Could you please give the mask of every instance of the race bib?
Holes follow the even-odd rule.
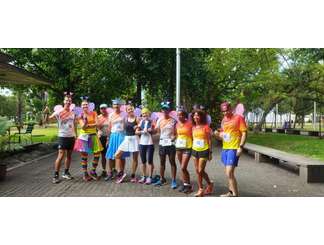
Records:
[[[161,139],[160,142],[161,145],[164,146],[171,146],[172,144],[172,143],[171,139]]]
[[[80,139],[84,141],[88,141],[88,137],[90,137],[86,134],[83,134],[79,136],[79,140]]]
[[[179,139],[179,137],[176,141],[176,147],[179,148],[186,148],[187,142],[187,140],[185,139]]]
[[[117,123],[113,125],[112,130],[115,131],[122,131],[123,129],[122,128],[122,124],[121,123]]]
[[[205,141],[202,139],[194,139],[193,144],[194,147],[197,148],[204,148],[205,144]]]
[[[225,142],[229,142],[231,139],[231,137],[229,133],[223,133],[223,139]]]

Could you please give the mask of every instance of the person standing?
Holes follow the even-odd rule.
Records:
[[[60,182],[59,175],[62,159],[63,160],[65,156],[64,164],[65,168],[63,175],[62,173],[62,178],[69,180],[73,179],[69,171],[71,163],[71,158],[76,137],[77,133],[76,126],[76,116],[74,112],[69,109],[72,103],[72,94],[69,93],[64,96],[64,105],[62,111],[55,112],[49,116],[49,120],[56,119],[58,123],[58,155],[54,165],[55,170],[54,175],[52,182],[56,184]]]
[[[140,123],[139,122],[139,127],[137,127],[136,134],[140,136],[140,140],[139,145],[140,155],[142,163],[142,176],[138,183],[142,184],[146,184],[149,185],[153,183],[153,177],[154,165],[153,161],[154,151],[154,145],[152,135],[154,132],[154,126],[152,120],[149,119],[150,115],[150,111],[146,108],[143,108],[141,112],[142,114],[142,119]],[[148,167],[148,172],[147,170]]]
[[[212,160],[212,140],[211,142],[212,131],[207,123],[207,117],[205,112],[199,109],[192,112],[192,120],[193,126],[192,130],[193,138],[192,154],[198,179],[198,188],[199,186],[198,192],[194,195],[197,197],[202,197],[211,194],[213,191],[214,186],[205,170],[207,162]],[[205,190],[203,187],[203,180],[207,181],[207,186]]]
[[[158,134],[160,134],[159,146],[160,166],[160,179],[153,185],[160,186],[166,183],[165,174],[166,156],[168,156],[171,167],[171,189],[177,189],[176,174],[177,168],[175,160],[176,150],[175,146],[176,132],[176,120],[170,116],[171,107],[170,106],[170,102],[161,102],[161,110],[164,116],[158,120],[156,126],[156,130]]]
[[[223,197],[234,197],[239,196],[237,181],[234,174],[235,169],[238,165],[239,158],[242,153],[244,144],[245,144],[247,136],[247,128],[245,120],[242,116],[233,114],[231,106],[227,101],[221,104],[220,109],[224,116],[221,124],[221,128],[219,131],[215,130],[215,136],[223,142],[221,157],[222,162],[225,168],[225,173],[228,179],[228,186],[229,190],[227,193],[220,195]]]
[[[116,182],[122,182],[126,176],[126,175],[122,169],[125,164],[125,158],[129,156],[129,152],[124,152],[120,157],[116,158],[115,155],[119,147],[124,140],[125,136],[125,117],[123,116],[120,108],[122,103],[120,99],[114,99],[112,101],[114,112],[110,113],[109,118],[109,126],[110,134],[107,152],[106,153],[106,157],[109,161],[107,178],[106,176],[105,180],[108,181],[113,179],[116,171],[115,168],[116,166],[118,171],[117,176]]]
[[[98,132],[98,136],[103,147],[103,151],[101,151],[101,157],[102,171],[101,178],[105,178],[107,176],[106,165],[106,157],[107,147],[107,143],[109,140],[109,115],[107,111],[107,104],[101,104],[100,107],[100,113],[101,113],[98,117],[98,126],[97,124]]]
[[[192,187],[190,181],[190,175],[187,169],[189,161],[191,156],[192,150],[192,124],[190,120],[188,120],[188,114],[182,107],[178,109],[178,121],[176,125],[176,149],[177,157],[181,166],[182,178],[183,183],[179,190],[179,191],[187,194],[192,192]]]
[[[131,170],[131,180],[132,184],[137,182],[136,174],[135,176],[138,165],[139,143],[139,137],[135,133],[136,130],[138,126],[139,121],[137,117],[135,116],[134,111],[134,106],[130,105],[128,105],[126,109],[128,114],[127,118],[125,120],[125,137],[123,141],[115,154],[115,158],[121,160],[122,157],[125,152],[132,153],[132,158],[133,158]],[[125,169],[125,161],[124,162],[120,161],[123,163],[120,167],[119,165],[119,170],[124,173]],[[124,176],[124,178],[120,178],[117,182],[118,183],[122,183],[125,178]]]
[[[100,157],[100,153],[103,149],[97,134],[97,122],[98,124],[97,113],[94,111],[90,111],[89,108],[88,97],[84,96],[81,97],[82,101],[81,106],[83,111],[78,121],[81,127],[80,134],[75,143],[74,150],[81,153],[81,165],[83,173],[83,180],[86,181],[94,180],[98,180],[98,177],[96,171]],[[88,154],[93,154],[92,168],[88,174]]]

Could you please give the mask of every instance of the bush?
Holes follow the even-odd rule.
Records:
[[[2,136],[6,135],[7,131],[9,127],[9,120],[8,122],[7,118],[3,117],[0,117],[0,136]]]

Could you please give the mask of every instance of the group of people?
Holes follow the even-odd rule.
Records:
[[[168,182],[165,177],[166,162],[169,161],[171,168],[171,188],[187,194],[194,192],[188,167],[191,156],[193,159],[197,177],[198,189],[194,196],[201,197],[213,193],[214,185],[205,169],[208,161],[212,161],[212,136],[223,142],[223,147],[221,158],[228,181],[229,191],[221,196],[231,197],[239,195],[236,179],[234,173],[245,142],[247,129],[244,118],[239,115],[234,114],[230,104],[226,102],[221,104],[221,110],[224,116],[221,127],[213,132],[210,126],[210,118],[202,108],[197,107],[189,114],[183,107],[177,108],[177,118],[170,116],[171,106],[167,101],[161,103],[162,116],[156,121],[151,119],[150,112],[147,108],[142,108],[140,117],[135,117],[133,105],[126,106],[127,117],[121,111],[121,102],[118,98],[112,101],[113,112],[108,113],[106,104],[100,104],[100,115],[89,109],[89,102],[87,97],[82,97],[82,113],[77,116],[71,109],[72,93],[65,93],[63,110],[53,113],[49,119],[56,119],[58,123],[58,156],[55,162],[55,171],[52,183],[60,183],[59,173],[61,164],[65,156],[64,164],[65,169],[61,177],[69,180],[73,179],[69,171],[71,163],[71,157],[73,150],[79,152],[81,157],[81,166],[84,181],[97,180],[101,178],[107,181],[114,181],[119,184],[126,181],[127,175],[125,171],[125,159],[130,156],[132,160],[131,167],[130,182],[158,186],[164,185]],[[158,149],[160,160],[159,174],[154,175],[154,164],[153,157],[155,149],[153,135],[159,136],[159,144]],[[179,188],[176,177],[177,173],[176,157],[181,169],[181,184]],[[141,177],[137,179],[136,174],[138,166],[138,160],[139,154],[141,159]],[[101,175],[97,176],[97,169],[100,158],[102,167]],[[91,168],[88,170],[88,157],[91,153],[93,157]],[[81,129],[77,134],[77,123]],[[205,187],[202,181],[206,181]]]

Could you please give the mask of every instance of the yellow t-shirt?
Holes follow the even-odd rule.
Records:
[[[209,145],[208,141],[211,134],[211,130],[209,126],[207,125],[203,125],[205,126],[195,126],[192,128],[193,138],[193,144],[192,149],[196,151],[204,151],[209,149]]]
[[[187,121],[183,124],[180,122],[179,121],[176,125],[177,136],[176,143],[176,148],[183,149],[188,149],[192,148],[192,123],[188,121]]]
[[[243,117],[239,115],[233,115],[233,116],[229,118],[225,117],[222,121],[223,147],[223,149],[234,149],[234,150],[239,148],[241,139],[242,133],[247,131],[247,127],[245,121]]]
[[[88,122],[88,124],[92,124],[96,123],[97,115],[98,114],[94,111],[90,112],[89,112],[86,117]],[[82,129],[81,127],[80,134],[94,134],[98,133],[96,131],[96,126],[92,127],[89,127],[85,129]],[[82,115],[80,119],[79,117],[79,123],[84,120],[83,116]]]

